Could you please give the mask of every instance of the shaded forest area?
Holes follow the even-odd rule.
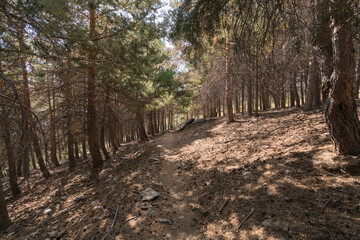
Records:
[[[156,0],[93,0],[83,1],[63,0],[11,1],[0,1],[0,106],[1,110],[0,167],[0,237],[12,239],[156,239],[360,239],[359,217],[360,129],[356,101],[359,97],[360,65],[360,4],[358,0],[332,0],[292,1],[287,0],[241,1],[179,0],[168,2]],[[175,129],[185,121],[192,122],[182,132]],[[144,200],[146,194],[156,194],[152,199]]]

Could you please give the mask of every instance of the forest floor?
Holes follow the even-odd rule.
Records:
[[[7,185],[6,190],[8,208],[13,224],[0,238],[11,239],[102,239],[110,229],[107,239],[331,239],[360,239],[360,171],[357,157],[338,157],[334,153],[322,111],[304,113],[296,109],[264,111],[255,117],[237,115],[236,122],[227,125],[224,118],[213,119],[191,125],[181,132],[169,132],[161,136],[156,136],[145,142],[123,144],[120,149],[111,159],[106,161],[97,179],[90,178],[90,160],[80,159],[76,170],[69,173],[65,160],[56,171],[57,175],[48,180],[43,179],[37,169],[30,179],[31,192],[23,180],[21,184],[23,194],[13,199]],[[161,195],[151,202],[142,202],[140,192],[150,187]]]

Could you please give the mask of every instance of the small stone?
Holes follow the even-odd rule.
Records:
[[[199,144],[199,142],[197,141],[195,141],[195,144]]]
[[[259,120],[257,119],[253,119],[248,122],[250,123],[255,123]]]
[[[160,159],[156,158],[150,158],[150,161],[160,161]]]
[[[93,224],[90,224],[86,225],[83,229],[83,231],[85,231],[89,229]]]
[[[93,206],[95,206],[96,205],[98,201],[92,201],[91,204]]]
[[[59,235],[59,231],[57,230],[50,232],[47,233],[50,238],[54,238],[57,237],[58,233]]]
[[[149,208],[147,212],[147,215],[150,217],[154,217],[158,215],[158,213],[154,210],[151,208]]]
[[[286,169],[285,172],[289,174],[290,173],[292,173],[292,170],[290,170]]]
[[[159,223],[166,224],[167,225],[171,225],[171,224],[170,220],[164,218],[160,218],[162,219],[159,219]]]
[[[156,199],[160,196],[160,193],[156,191],[151,188],[149,188],[145,190],[140,193],[140,194],[142,197],[142,201],[152,201]]]
[[[178,219],[182,220],[185,219],[185,216],[181,215],[177,217],[179,218]]]
[[[288,224],[285,223],[277,220],[267,219],[262,222],[262,224],[263,226],[268,227],[276,231],[283,231],[288,232],[289,228]]]
[[[9,237],[15,234],[17,232],[12,232],[8,234]]]
[[[103,208],[101,206],[97,206],[96,205],[95,210],[99,210]]]
[[[250,174],[252,172],[246,171],[245,170],[242,174],[242,176],[245,176]]]
[[[135,206],[138,207],[140,206],[140,202],[136,202]]]
[[[87,197],[88,196],[84,195],[83,196],[75,198],[75,202],[79,202],[87,199]]]
[[[50,214],[52,211],[52,209],[45,209],[44,212],[44,214]]]

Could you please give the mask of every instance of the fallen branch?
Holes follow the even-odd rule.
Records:
[[[220,214],[221,214],[223,210],[227,205],[230,199],[227,199],[222,205],[219,210]]]
[[[108,236],[112,230],[115,224],[118,213],[119,205],[117,205],[117,206],[114,218],[111,226],[109,230],[106,234],[102,239],[103,240],[105,240]]]
[[[333,198],[329,198],[322,207],[322,211],[324,214],[325,208],[332,199]]]
[[[238,229],[240,229],[244,223],[248,220],[253,213],[254,211],[253,207],[250,212],[239,225],[237,228]]]

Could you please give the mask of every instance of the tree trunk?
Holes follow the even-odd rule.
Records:
[[[314,96],[316,80],[316,68],[317,60],[314,50],[312,50],[312,58],[310,62],[309,61],[308,74],[308,83],[306,91],[305,103],[304,107],[304,111],[311,111],[313,108]]]
[[[72,84],[72,72],[70,53],[67,60],[67,73],[64,77],[65,89],[64,87],[65,95],[66,113],[67,135],[67,146],[68,164],[69,170],[73,170],[76,166],[76,162],[74,154],[74,144],[73,129],[72,125],[73,119],[72,109],[73,105]]]
[[[314,96],[314,106],[321,106],[321,80],[319,75],[318,77],[319,72],[317,70],[317,77],[315,78],[316,82],[315,81]]]
[[[32,115],[31,109],[30,92],[29,86],[28,75],[26,67],[26,59],[24,55],[20,55],[20,64],[22,73],[23,81],[23,90],[22,88],[23,96],[23,103],[25,107],[24,109],[26,117],[26,121],[29,125],[30,136],[32,140],[34,149],[40,169],[44,177],[48,179],[51,175],[46,166],[42,155],[37,134],[36,133],[35,125],[36,125]],[[23,52],[25,51],[24,34],[24,28],[23,23],[18,32],[20,51]],[[26,178],[26,172],[23,172],[23,174]],[[28,169],[22,169],[25,171]]]
[[[303,74],[301,74],[300,81],[301,81],[300,84],[301,100],[301,105],[304,105],[304,90],[303,86],[304,78]]]
[[[245,80],[246,79],[242,78],[241,87],[241,112],[243,116],[245,113]]]
[[[87,140],[83,139],[82,144],[82,156],[85,160],[87,157],[87,152],[86,145],[86,141]]]
[[[139,134],[140,139],[143,141],[147,139],[147,137],[144,124],[144,115],[141,111],[140,113],[141,110],[138,110],[136,113],[138,122]]]
[[[9,175],[10,187],[13,195],[16,195],[21,193],[21,191],[17,183],[17,182],[16,161],[15,163],[13,144],[11,140],[10,120],[8,116],[4,116],[2,121],[3,137],[6,148],[6,152],[8,161],[9,171]],[[5,88],[4,82],[1,78],[0,83],[0,88],[1,92],[5,93],[6,89]],[[2,108],[3,112],[7,112],[8,108],[5,104]],[[0,70],[2,73],[2,65],[0,60]]]
[[[316,0],[316,8],[317,22],[315,26],[315,33],[314,42],[316,45],[318,50],[317,53],[317,57],[320,69],[320,75],[322,87],[322,102],[325,103],[328,98],[330,87],[330,78],[333,71],[333,53],[331,37],[330,19],[329,8],[330,0]]]
[[[96,75],[95,58],[96,56],[95,47],[91,46],[88,51],[89,57],[88,78],[87,95],[88,99],[87,112],[87,127],[88,143],[92,159],[93,169],[102,168],[103,164],[103,160],[100,151],[97,122],[96,103]],[[95,45],[94,39],[96,35],[95,29],[96,27],[95,7],[95,3],[91,1],[89,5],[90,30],[90,38],[94,46]]]
[[[359,99],[359,91],[360,75],[360,55],[358,54],[359,55],[357,60],[357,64],[356,75],[354,86],[354,97],[355,99]]]
[[[9,217],[5,200],[5,195],[3,191],[3,185],[0,178],[0,231],[4,231],[5,230],[11,225],[11,221]]]
[[[105,159],[109,159],[110,157],[110,156],[106,148],[105,141],[105,127],[103,123],[101,126],[100,141],[101,149],[105,157]]]
[[[50,150],[51,154],[50,159],[52,163],[56,166],[58,166],[60,165],[57,158],[56,145],[56,134],[55,115],[55,94],[54,90],[50,91],[50,85],[49,87],[48,98],[48,102],[50,114]],[[51,96],[53,101],[51,102]],[[52,91],[52,95],[51,93]]]
[[[225,79],[226,77],[225,89],[226,109],[227,109],[226,113],[227,119],[227,123],[230,123],[234,121],[233,109],[232,102],[232,93],[233,89],[231,76],[230,71],[230,61],[231,49],[230,40],[229,36],[227,36],[226,47],[227,54],[226,59],[226,73]]]
[[[253,97],[252,97],[253,95],[252,90],[253,92],[252,87],[252,78],[250,75],[248,78],[247,91],[248,99],[247,103],[248,107],[247,106],[248,114],[249,115],[251,116],[253,113]]]
[[[255,116],[259,115],[258,114],[259,100],[259,74],[258,57],[258,46],[256,46],[255,65],[255,97]]]
[[[348,20],[353,17],[351,6],[340,0],[333,0],[331,3],[331,7],[333,11],[332,17],[333,27],[332,32],[333,56],[334,70],[331,76],[330,81],[331,86],[329,95],[329,99],[326,104],[325,111],[326,120],[335,149],[338,154],[345,155],[360,155],[360,125],[356,109],[356,105],[354,100],[352,91],[353,87],[353,82],[355,74],[352,37],[351,21]]]

